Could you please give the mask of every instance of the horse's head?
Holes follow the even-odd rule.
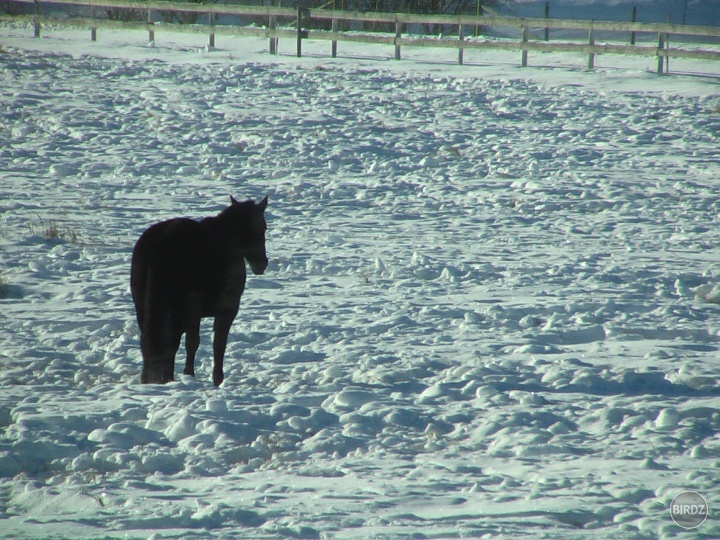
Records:
[[[231,197],[231,206],[225,211],[233,215],[233,219],[236,237],[239,242],[242,255],[249,264],[253,273],[257,275],[263,274],[268,265],[268,261],[265,249],[265,234],[267,226],[264,215],[268,202],[267,196],[258,204],[251,200],[241,203]]]

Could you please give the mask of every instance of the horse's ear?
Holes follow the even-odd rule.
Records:
[[[230,197],[231,201],[231,205],[235,205],[239,204],[237,200],[231,195]]]
[[[264,196],[266,197],[258,204],[258,206],[261,211],[265,211],[266,207],[267,209],[268,201],[268,196]]]

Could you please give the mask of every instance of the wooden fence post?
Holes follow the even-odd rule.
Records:
[[[549,20],[550,16],[550,2],[546,0],[544,10],[544,18]],[[545,27],[544,32],[544,41],[549,41],[549,35],[550,31],[549,27]]]
[[[147,19],[149,38],[148,36],[149,43],[153,46],[154,46],[155,38],[155,32],[153,27],[152,18],[152,10],[148,7]]]
[[[277,55],[278,38],[273,35],[274,31],[276,30],[277,24],[277,17],[272,14],[269,18],[269,23],[268,25],[270,33],[269,44],[269,53],[272,55]]]
[[[302,0],[298,2],[297,17],[297,38],[296,55],[298,58],[302,56],[302,27],[304,11],[304,4]]]
[[[332,58],[337,58],[337,49],[338,41],[334,35],[332,42],[331,49],[331,54]],[[338,33],[338,24],[339,22],[337,18],[332,18],[332,25],[331,30],[333,34]]]
[[[91,26],[91,41],[96,43],[97,39],[97,28],[93,23],[93,26]],[[94,24],[95,16],[95,8],[92,4],[90,7],[90,17]]]
[[[402,23],[396,19],[396,24],[395,47],[395,59],[400,61],[401,57],[401,47],[399,41],[401,37],[402,33]]]
[[[637,7],[633,7],[632,9],[631,16],[631,22],[633,23],[637,22]],[[635,31],[631,31],[630,36],[630,45],[635,45],[636,43],[636,33]]]
[[[661,32],[658,36],[658,64],[657,71],[659,75],[662,75],[663,73],[664,62],[665,60],[660,52],[664,49],[664,36]]]
[[[475,15],[476,17],[480,17],[481,9],[480,0],[476,0],[476,11]],[[477,23],[474,27],[474,31],[473,36],[477,38],[479,34],[479,26]]]
[[[588,58],[588,69],[590,70],[594,69],[595,53],[591,51]],[[593,27],[589,31],[589,36],[588,43],[592,48],[595,44],[595,35]]]
[[[464,32],[463,25],[461,24],[459,25],[458,36],[459,45],[458,58],[458,64],[463,66],[464,58]]]
[[[34,38],[41,38],[41,20],[40,22],[41,14],[41,8],[39,0],[35,0],[35,13],[33,18],[34,28]]]
[[[210,28],[209,39],[209,43],[208,45],[210,49],[215,49],[215,34],[214,30],[215,22],[215,15],[212,11],[208,15],[208,20]]]
[[[522,48],[521,63],[521,67],[527,67],[528,61],[528,51],[526,48]],[[527,44],[529,36],[529,31],[528,27],[523,25],[522,28],[523,31],[522,44]]]
[[[666,54],[665,59],[665,73],[669,75],[669,66],[670,56]],[[665,48],[668,49],[670,48],[670,34],[666,32],[665,37]],[[667,16],[667,20],[668,26],[671,22],[671,15],[669,12]]]

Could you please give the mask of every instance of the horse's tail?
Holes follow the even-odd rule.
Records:
[[[167,285],[166,277],[158,266],[161,262],[156,259],[147,262],[144,278],[144,294],[141,303],[142,317],[138,316],[141,333],[140,343],[143,359],[142,383],[163,383],[173,380],[175,355],[179,346],[181,334],[174,320],[174,316],[172,292]]]

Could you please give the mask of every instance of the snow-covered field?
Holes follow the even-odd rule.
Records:
[[[0,26],[0,536],[8,538],[595,538],[720,538],[720,437],[720,194],[720,73],[717,62],[672,63],[683,75],[656,77],[652,58],[599,57],[596,72],[584,71],[582,57],[537,55],[541,67],[519,68],[515,53],[466,53],[466,67],[454,66],[455,51],[405,50],[399,63],[389,47],[341,45],[341,59],[328,58],[329,44],[305,44],[306,57],[296,60],[287,41],[278,57],[267,56],[265,40],[223,38],[217,51],[204,50],[205,36],[159,35],[155,48],[146,46],[144,32],[102,32],[93,45],[86,31],[48,29],[35,41],[29,28]],[[250,279],[228,346],[225,383],[217,390],[211,383],[210,325],[204,326],[197,380],[182,376],[166,386],[141,385],[138,335],[129,289],[129,257],[136,238],[153,222],[172,217],[213,215],[227,204],[231,194],[238,198],[270,196],[267,273]],[[700,528],[686,532],[670,520],[670,500],[688,488],[707,498],[711,516]]]

